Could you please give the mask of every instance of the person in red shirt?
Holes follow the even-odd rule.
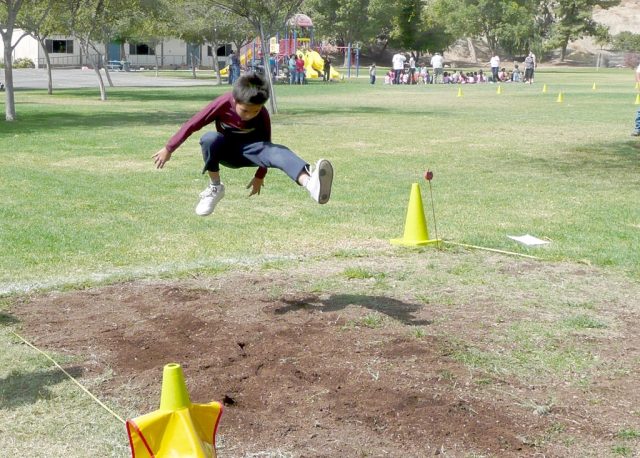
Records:
[[[171,159],[172,154],[191,134],[214,122],[217,131],[208,132],[201,137],[200,141],[204,162],[203,174],[207,171],[211,183],[200,195],[200,201],[196,208],[196,214],[203,217],[211,214],[225,193],[225,186],[220,180],[220,164],[230,168],[259,167],[246,189],[251,188],[250,196],[260,193],[268,168],[277,168],[283,171],[293,180],[307,189],[314,200],[323,205],[330,199],[333,176],[333,168],[328,160],[320,158],[312,172],[311,166],[299,157],[288,148],[271,142],[271,124],[269,114],[264,106],[269,96],[268,83],[259,75],[253,73],[240,77],[234,84],[233,91],[217,98],[189,120],[169,141],[166,146],[151,156],[159,170]]]
[[[304,82],[304,72],[305,74],[304,66],[304,62],[301,57],[298,55],[296,57],[296,69],[297,83],[299,84],[303,84]]]

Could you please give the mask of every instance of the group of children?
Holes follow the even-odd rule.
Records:
[[[495,81],[492,75],[487,75],[481,70],[466,73],[462,70],[449,72],[445,71],[442,75],[441,81],[435,81],[427,67],[422,66],[413,73],[406,69],[401,77],[401,84],[430,84],[434,83],[453,84],[470,84],[492,82],[498,83],[501,82],[529,82],[532,78],[525,80],[518,64],[515,64],[513,71],[506,71],[505,68],[501,68]],[[385,84],[394,84],[394,71],[389,71],[385,76]]]
[[[433,80],[432,76],[427,66],[421,66],[420,68],[416,67],[415,69],[405,69],[403,74],[400,75],[400,84],[431,84]],[[393,71],[389,71],[385,76],[385,84],[394,84],[395,79],[395,75]]]

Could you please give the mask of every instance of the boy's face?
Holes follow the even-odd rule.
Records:
[[[236,100],[236,106],[235,110],[239,117],[244,121],[248,121],[256,117],[262,109],[263,105],[259,104],[248,104],[240,102]]]

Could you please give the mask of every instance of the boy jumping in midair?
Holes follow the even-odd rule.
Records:
[[[190,135],[215,121],[216,130],[203,135],[200,140],[204,162],[203,174],[208,171],[210,184],[200,195],[200,201],[195,210],[197,215],[204,216],[211,214],[225,193],[225,186],[220,180],[220,163],[230,168],[259,167],[247,188],[251,188],[250,196],[260,193],[268,168],[277,168],[283,171],[293,180],[308,190],[313,200],[321,204],[327,203],[330,197],[333,178],[333,169],[329,161],[320,158],[312,172],[310,165],[285,146],[271,143],[271,126],[269,114],[264,106],[269,96],[268,85],[262,77],[256,74],[249,74],[241,77],[234,83],[233,91],[217,98],[185,124],[169,141],[166,146],[152,156],[159,170],[170,160],[172,154]]]

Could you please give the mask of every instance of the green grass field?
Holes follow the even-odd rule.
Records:
[[[273,116],[274,141],[288,145],[310,163],[324,156],[334,163],[337,181],[330,206],[314,206],[305,193],[276,170],[268,174],[263,195],[247,199],[251,169],[222,171],[228,194],[213,218],[193,218],[198,193],[205,187],[197,134],[184,144],[163,171],[156,171],[150,159],[186,120],[229,86],[176,89],[109,88],[109,100],[101,104],[94,89],[58,90],[50,98],[41,91],[17,92],[18,122],[0,124],[1,235],[0,294],[61,286],[219,268],[272,256],[294,256],[322,251],[345,240],[387,239],[401,236],[411,183],[420,182],[426,204],[428,186],[422,175],[428,169],[434,170],[433,188],[439,236],[451,241],[539,255],[545,259],[580,261],[621,269],[633,276],[640,276],[640,221],[638,175],[640,145],[630,135],[637,106],[631,71],[539,70],[535,85],[503,84],[501,95],[493,84],[462,86],[463,97],[456,97],[460,86],[448,85],[392,87],[379,84],[372,87],[362,78],[334,84],[313,83],[303,87],[277,86],[280,114]],[[543,249],[526,249],[505,237],[528,233],[554,241]],[[562,91],[564,103],[555,102]]]
[[[632,70],[538,69],[535,85],[516,84],[484,85],[385,86],[380,78],[374,87],[364,77],[330,84],[315,81],[306,86],[277,86],[279,114],[272,117],[274,142],[285,144],[310,163],[322,157],[332,160],[336,173],[331,203],[320,207],[277,169],[268,173],[262,195],[246,198],[253,170],[221,170],[228,192],[211,217],[195,217],[198,193],[206,187],[197,134],[187,141],[160,172],[150,159],[191,116],[230,87],[158,88],[108,88],[108,101],[100,102],[98,89],[56,90],[52,97],[38,90],[16,92],[18,122],[0,122],[0,345],[0,400],[6,408],[0,420],[0,454],[25,438],[20,432],[38,422],[34,438],[49,448],[38,456],[128,456],[121,426],[83,396],[44,359],[18,343],[10,331],[20,327],[5,311],[16,295],[43,290],[61,290],[143,278],[182,278],[254,267],[286,266],[290,259],[347,259],[372,254],[371,246],[402,236],[411,183],[420,183],[431,237],[435,235],[425,171],[431,170],[438,236],[444,240],[536,256],[549,265],[560,261],[590,265],[634,286],[640,278],[640,141],[630,136],[638,107]],[[573,291],[590,291],[593,301],[578,296],[574,302],[547,297],[544,281],[531,285],[519,279],[508,285],[530,299],[507,306],[523,312],[530,301],[538,301],[552,326],[532,320],[513,323],[503,337],[515,349],[502,357],[473,347],[454,355],[467,366],[525,377],[542,372],[587,371],[596,366],[588,355],[592,348],[576,340],[575,355],[536,346],[540,339],[570,340],[577,330],[608,328],[614,321],[604,310],[610,299],[590,285],[573,285]],[[462,262],[436,266],[444,272],[441,278],[416,278],[407,290],[445,284],[464,284],[463,298],[475,289],[501,289],[502,273]],[[346,278],[375,280],[378,288],[391,288],[384,274],[351,267],[343,271]],[[553,242],[543,247],[527,248],[506,237],[527,233]],[[411,256],[410,248],[390,248],[398,257]],[[339,288],[328,283],[317,288]]]

